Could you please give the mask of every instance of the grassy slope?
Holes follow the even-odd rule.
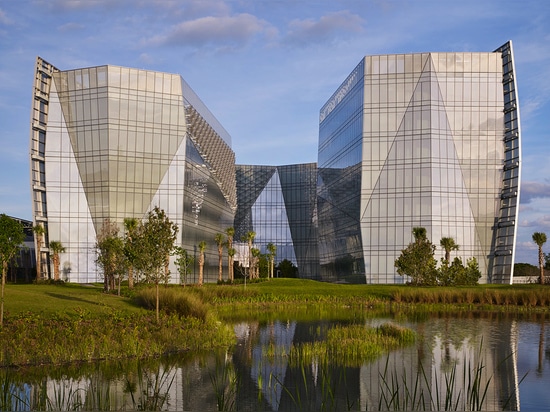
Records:
[[[213,297],[220,297],[215,300],[222,304],[231,301],[221,298],[229,293],[234,298],[232,301],[250,302],[289,301],[320,301],[354,300],[391,301],[398,294],[407,294],[411,293],[440,295],[448,292],[473,291],[480,293],[488,292],[503,293],[512,292],[539,293],[546,290],[550,296],[550,288],[534,285],[481,285],[473,287],[455,288],[446,288],[438,287],[422,288],[399,285],[350,285],[325,283],[302,279],[275,279],[265,282],[247,284],[245,289],[243,285],[220,286],[213,284],[205,285],[202,290],[203,298],[206,302],[214,302]],[[131,299],[102,293],[102,285],[80,285],[76,284],[58,285],[17,285],[7,284],[5,295],[5,313],[14,315],[29,312],[46,316],[62,313],[68,315],[86,313],[93,315],[107,315],[115,311],[143,314],[145,310],[136,306]]]
[[[94,285],[88,286],[75,284],[57,285],[19,285],[7,284],[5,292],[5,315],[17,315],[30,312],[46,317],[61,314],[72,316],[86,313],[100,316],[109,314],[115,311],[119,311],[131,313],[145,313],[145,310],[134,305],[130,299],[102,293],[102,286]]]

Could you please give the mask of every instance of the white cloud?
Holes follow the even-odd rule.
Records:
[[[334,39],[343,34],[356,33],[362,33],[364,20],[358,15],[346,10],[327,14],[316,20],[312,19],[296,19],[291,21],[288,26],[288,32],[284,40],[287,44],[302,45],[324,42],[328,39]]]
[[[546,183],[529,181],[522,181],[521,186],[521,190],[520,201],[522,204],[526,204],[530,203],[533,199],[540,198],[550,198],[550,184]]]
[[[232,16],[209,16],[182,22],[174,26],[165,34],[153,37],[147,43],[154,45],[169,45],[199,47],[207,45],[220,46],[225,46],[229,45],[238,47],[242,46],[256,36],[269,31],[270,27],[268,23],[250,14],[244,13]]]

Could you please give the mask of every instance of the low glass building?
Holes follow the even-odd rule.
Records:
[[[249,231],[255,232],[254,246],[267,255],[267,244],[273,243],[277,248],[275,264],[287,258],[298,268],[298,276],[302,278],[318,279],[319,269],[319,261],[317,243],[316,194],[317,168],[315,163],[275,166],[236,165],[238,207],[235,216],[235,240],[238,241],[246,236]]]
[[[520,177],[520,130],[512,47],[511,41],[494,52],[480,53],[427,53],[365,56],[320,111],[318,162],[319,173],[318,200],[320,276],[323,280],[365,283],[402,283],[408,280],[396,274],[394,262],[413,238],[412,229],[419,226],[426,228],[429,239],[437,246],[442,237],[452,237],[460,247],[459,255],[464,259],[476,257],[483,277],[479,282],[510,283],[512,278]],[[438,247],[436,259],[443,257],[443,251]]]
[[[195,254],[199,242],[205,240],[212,244],[215,234],[226,227],[232,226],[236,205],[235,160],[229,135],[182,78],[178,75],[112,66],[103,66],[61,71],[42,59],[37,58],[31,124],[31,176],[34,222],[45,227],[41,251],[42,274],[49,273],[49,252],[46,246],[53,240],[60,241],[67,251],[61,255],[62,279],[74,282],[94,282],[101,278],[95,263],[96,236],[106,220],[117,223],[121,228],[124,218],[141,218],[156,206],[160,207],[179,228],[179,245]],[[217,251],[211,246],[206,253],[205,282],[217,279]]]

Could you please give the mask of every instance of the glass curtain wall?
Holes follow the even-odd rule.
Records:
[[[268,254],[267,245],[272,242],[277,248],[275,263],[287,259],[297,266],[300,278],[318,278],[317,231],[315,201],[316,163],[283,166],[265,166],[237,165],[237,184],[238,208],[235,217],[235,241],[240,242],[250,230],[256,233],[254,244],[262,253]]]
[[[178,227],[182,245],[191,247],[214,232],[223,230],[223,226],[231,224],[235,207],[234,154],[222,136],[228,132],[215,133],[203,118],[214,118],[178,75],[111,66],[102,66],[75,70],[53,72],[48,98],[48,115],[44,138],[45,192],[47,207],[36,208],[35,215],[46,220],[49,240],[59,240],[67,250],[61,257],[64,280],[76,282],[94,282],[102,278],[95,265],[96,235],[107,220],[117,223],[121,229],[124,218],[133,217],[140,219],[158,205]],[[202,194],[203,205],[197,205],[197,195],[193,190],[198,180],[206,190]],[[197,163],[205,170],[201,173],[186,172],[186,167],[197,169]],[[226,180],[217,178],[215,168],[227,176]],[[223,162],[229,162],[230,166],[219,167]],[[200,112],[191,105],[196,102]],[[209,154],[210,160],[202,159]],[[221,147],[221,154],[215,151]]]
[[[397,275],[394,266],[395,260],[412,239],[412,227],[425,226],[430,240],[437,246],[442,237],[452,237],[460,247],[460,256],[465,260],[475,256],[483,276],[481,283],[489,280],[495,240],[495,222],[498,213],[503,177],[504,147],[503,143],[504,129],[502,80],[503,78],[501,53],[423,53],[422,54],[369,56],[365,58],[321,110],[319,148],[319,184],[318,189],[321,267],[325,278],[372,283],[404,283],[407,279]],[[439,246],[435,254],[438,260],[444,256]]]

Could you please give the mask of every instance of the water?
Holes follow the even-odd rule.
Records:
[[[335,323],[319,320],[306,322],[284,319],[265,322],[241,321],[234,325],[238,344],[228,353],[188,354],[156,360],[102,363],[63,368],[0,372],[0,403],[4,409],[23,410],[228,410],[254,411],[325,410],[376,410],[388,404],[380,401],[396,381],[400,388],[424,390],[425,402],[421,409],[444,409],[446,379],[453,375],[457,384],[451,393],[452,409],[464,410],[467,406],[465,382],[472,382],[469,374],[479,371],[483,410],[497,410],[550,411],[550,319],[548,315],[522,316],[509,314],[449,313],[413,317],[395,314],[379,317],[354,316],[340,322],[353,322],[373,326],[392,321],[417,330],[416,343],[354,368],[338,366],[336,362],[312,362],[306,365],[291,365],[288,355],[291,346],[323,338],[325,331]],[[6,392],[12,394],[7,408]],[[400,405],[404,406],[405,396],[401,395]]]

